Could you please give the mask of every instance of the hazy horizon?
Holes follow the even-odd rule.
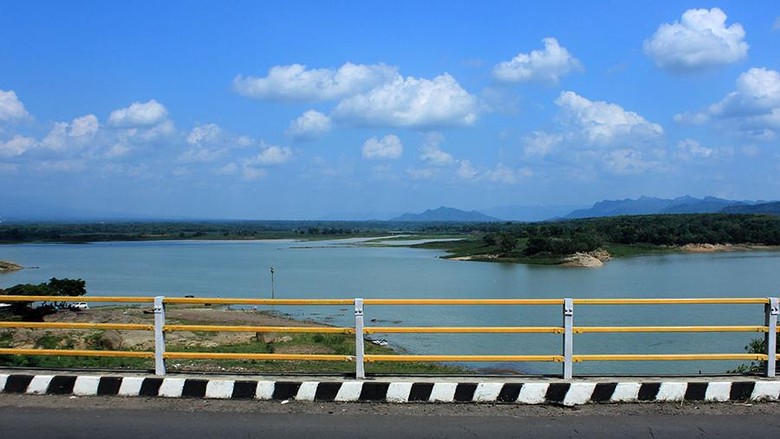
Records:
[[[0,216],[40,211],[59,213],[110,212],[142,218],[263,219],[317,219],[331,216],[414,213],[442,206],[481,211],[509,206],[585,207],[599,201],[642,197],[714,196],[734,200],[776,200],[780,191],[780,56],[780,3],[765,1],[700,4],[687,1],[651,2],[552,2],[537,4],[498,1],[485,3],[427,2],[199,2],[71,3],[33,0],[7,3],[0,18],[0,182]]]

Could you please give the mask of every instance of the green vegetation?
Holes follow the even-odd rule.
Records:
[[[688,244],[725,244],[780,245],[780,217],[764,215],[695,214],[679,215],[653,215],[582,219],[556,222],[521,224],[481,224],[482,234],[472,232],[466,239],[454,242],[427,243],[415,247],[443,249],[450,252],[452,257],[470,256],[478,260],[514,261],[532,263],[560,263],[563,257],[579,252],[591,252],[601,248],[618,257],[671,249]]]
[[[762,362],[753,362],[752,363],[740,365],[736,370],[728,371],[734,373],[763,373],[766,369],[766,362],[760,361]],[[763,354],[767,352],[767,344],[765,338],[759,338],[755,339],[752,339],[745,349],[748,353]],[[780,353],[780,334],[777,335],[776,353]]]
[[[5,295],[36,296],[52,296],[52,302],[44,302],[33,308],[33,302],[13,302],[11,308],[13,314],[21,316],[26,321],[42,321],[43,317],[54,312],[58,309],[67,308],[70,304],[56,301],[56,297],[61,296],[81,296],[87,293],[86,288],[86,282],[81,279],[63,279],[51,278],[48,283],[32,284],[18,284],[4,290],[0,288],[0,296]]]

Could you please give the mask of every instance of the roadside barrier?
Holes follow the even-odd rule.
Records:
[[[136,303],[153,304],[154,324],[124,324],[0,321],[0,328],[58,329],[69,330],[126,330],[149,331],[154,333],[154,351],[135,351],[1,348],[0,355],[36,355],[126,357],[155,359],[155,375],[165,375],[165,359],[220,359],[314,361],[350,361],[355,363],[355,374],[357,379],[365,379],[365,362],[549,362],[562,363],[562,378],[572,380],[574,363],[590,361],[676,361],[699,360],[734,360],[757,361],[765,364],[765,376],[774,378],[779,357],[777,351],[778,316],[780,312],[780,301],[777,297],[761,298],[687,298],[665,299],[604,299],[594,298],[572,299],[323,299],[259,299],[168,297],[82,297],[12,296],[0,296],[2,302],[64,302]],[[562,336],[561,355],[381,355],[365,353],[365,337],[377,333],[495,333],[558,334]],[[562,326],[460,327],[400,327],[364,326],[365,306],[561,306]],[[599,333],[633,333],[653,333],[669,332],[688,333],[727,332],[755,332],[764,334],[766,353],[616,354],[574,354],[574,334]],[[333,333],[355,335],[355,355],[192,352],[166,351],[165,333],[175,331],[247,332],[304,333]],[[182,325],[165,324],[165,308],[166,304],[215,304],[256,306],[261,305],[354,306],[354,327]],[[574,306],[674,305],[764,305],[764,325],[740,326],[574,326]]]

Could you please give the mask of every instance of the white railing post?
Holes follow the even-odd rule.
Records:
[[[564,298],[563,311],[563,325],[564,329],[563,340],[563,355],[564,359],[563,366],[563,379],[572,379],[573,375],[573,323],[574,313],[573,298]]]
[[[768,328],[768,332],[765,336],[765,343],[767,350],[766,377],[775,377],[776,373],[777,334],[778,316],[780,313],[780,299],[776,297],[768,297],[769,303],[765,307],[765,324]]]
[[[164,328],[165,322],[164,300],[164,296],[156,296],[154,299],[154,304],[153,308],[154,314],[155,355],[155,375],[165,375],[165,364],[164,360],[165,346]]]
[[[355,329],[355,340],[356,346],[355,345],[356,379],[365,379],[364,358],[364,321],[363,298],[355,298],[354,301]]]

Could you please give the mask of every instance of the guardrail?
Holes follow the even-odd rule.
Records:
[[[358,379],[365,378],[365,362],[561,362],[563,379],[572,379],[574,363],[589,361],[675,361],[698,360],[740,360],[765,362],[767,377],[774,377],[780,356],[777,352],[778,316],[780,312],[780,301],[777,297],[761,298],[687,298],[665,299],[602,299],[594,298],[572,299],[327,299],[267,299],[152,297],[62,297],[40,296],[0,296],[2,302],[75,302],[152,303],[154,311],[154,324],[128,324],[0,321],[0,328],[130,330],[153,331],[155,351],[121,351],[0,348],[0,354],[23,355],[90,356],[148,358],[155,360],[155,374],[165,375],[165,359],[235,359],[313,361],[355,361],[355,374]],[[365,336],[378,333],[519,333],[562,334],[562,349],[560,355],[378,355],[365,353]],[[562,306],[562,326],[460,327],[381,327],[364,325],[364,310],[368,306]],[[574,354],[574,335],[589,333],[633,333],[673,332],[686,333],[719,332],[764,332],[767,349],[766,353],[624,354]],[[165,333],[175,331],[314,333],[354,334],[356,347],[354,355],[217,353],[209,352],[166,352]],[[250,326],[199,325],[174,325],[165,323],[165,304],[288,305],[323,306],[328,305],[354,305],[354,327]],[[574,306],[669,305],[749,305],[764,305],[764,325],[716,326],[574,326]]]

